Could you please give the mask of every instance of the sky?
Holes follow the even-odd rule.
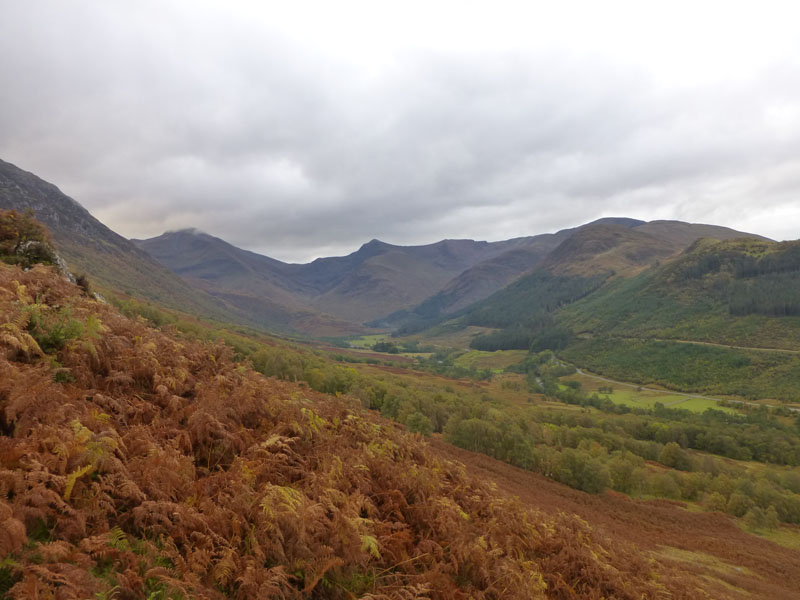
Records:
[[[247,249],[292,262],[348,253],[373,238],[406,246],[448,238],[498,240],[553,231],[607,216],[680,220],[724,225],[778,239],[800,238],[800,4],[795,2],[571,1],[293,1],[113,0],[0,0],[4,24],[0,45],[0,157],[55,184],[117,232],[129,238],[145,238],[192,226]]]

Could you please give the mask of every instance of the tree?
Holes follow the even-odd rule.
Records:
[[[684,471],[691,471],[693,466],[691,458],[687,452],[681,448],[679,444],[675,442],[669,442],[664,447],[659,456],[659,462],[667,466]]]
[[[776,530],[779,526],[779,517],[777,511],[774,505],[770,505],[765,513],[764,526],[767,530]]]
[[[763,510],[758,507],[753,507],[745,514],[744,518],[745,526],[752,531],[760,529],[764,527],[766,520],[766,516]]]
[[[725,497],[721,493],[717,492],[713,492],[705,495],[704,504],[708,510],[713,511],[725,512],[727,505]]]
[[[729,497],[726,509],[728,513],[738,517],[741,517],[747,513],[753,506],[752,500],[743,494],[736,492]]]
[[[413,412],[406,419],[406,426],[409,431],[422,434],[427,437],[431,435],[433,431],[433,427],[430,419],[420,412]]]

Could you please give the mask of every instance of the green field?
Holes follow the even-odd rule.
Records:
[[[350,347],[362,349],[371,349],[374,344],[381,342],[392,341],[390,334],[372,334],[370,335],[365,335],[348,340]]]
[[[671,408],[678,408],[700,413],[710,408],[733,414],[739,413],[734,409],[723,406],[714,400],[709,398],[689,397],[664,391],[664,392],[616,383],[611,383],[597,379],[588,375],[576,374],[563,378],[563,380],[577,381],[581,384],[581,388],[589,394],[595,392],[603,396],[608,396],[610,400],[616,404],[642,408],[653,408],[657,402]],[[609,387],[614,388],[612,393],[603,392],[600,388]]]
[[[495,372],[501,372],[507,367],[521,362],[528,353],[523,350],[510,350],[490,352],[475,350],[471,350],[459,356],[454,361],[454,365],[462,367],[480,369],[489,369]]]

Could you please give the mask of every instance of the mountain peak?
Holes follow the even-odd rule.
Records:
[[[618,225],[629,228],[633,228],[647,223],[646,221],[625,217],[604,217],[587,224],[588,225]]]
[[[176,230],[170,230],[164,233],[167,234],[183,234],[199,236],[200,235],[210,235],[205,232],[195,227],[186,227],[188,228],[183,228]]]

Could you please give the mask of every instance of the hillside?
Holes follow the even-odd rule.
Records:
[[[732,345],[771,348],[800,349],[800,306],[799,302],[800,242],[771,242],[751,240],[714,241],[702,240],[673,261],[628,280],[615,282],[595,295],[561,311],[559,319],[579,333],[692,340]]]
[[[105,226],[74,200],[65,195],[55,186],[0,159],[0,209],[23,211],[32,209],[37,219],[48,227],[60,254],[75,273],[91,273],[92,283],[99,287],[155,301],[165,305],[217,318],[235,319],[241,315],[227,314],[227,307],[221,302],[191,287],[134,245]]]
[[[451,281],[439,292],[412,309],[378,320],[375,324],[388,326],[407,334],[440,323],[449,316],[463,311],[472,316],[475,312],[484,313],[493,305],[506,314],[505,320],[521,322],[531,318],[531,309],[524,307],[539,278],[532,272],[546,273],[563,277],[582,277],[594,280],[612,275],[627,277],[636,275],[651,264],[672,257],[701,237],[729,239],[745,236],[756,237],[723,227],[670,221],[647,222],[624,218],[604,218],[579,227],[533,237],[524,247],[515,249],[478,264]],[[468,324],[493,326],[480,317],[468,316]],[[523,275],[530,275],[531,279],[525,282]],[[481,303],[495,293],[496,297]]]
[[[757,238],[728,228],[664,221],[650,223],[605,221],[589,224],[576,229],[542,259],[533,271],[490,296],[452,315],[453,321],[447,326],[451,329],[473,326],[497,328],[498,332],[482,335],[474,340],[473,347],[486,350],[515,348],[526,349],[530,347],[560,349],[568,340],[571,331],[556,324],[553,317],[556,311],[584,297],[593,297],[598,291],[635,277],[650,267],[672,259],[688,244],[707,234],[717,235],[722,239]],[[451,316],[432,312],[433,316],[410,322],[398,329],[402,333],[408,333],[443,322]]]
[[[312,392],[299,385],[268,380],[231,360],[227,347],[174,339],[85,296],[45,266],[27,272],[0,264],[0,313],[5,324],[0,339],[0,414],[2,421],[0,464],[3,563],[0,582],[7,597],[234,598],[278,597],[289,598],[594,598],[657,598],[667,590],[671,597],[688,599],[710,592],[721,598],[719,584],[676,568],[673,562],[641,559],[631,542],[606,538],[581,520],[565,514],[546,516],[482,482],[385,421],[374,419],[356,404]]]
[[[556,317],[558,323],[578,336],[564,355],[601,372],[644,382],[659,382],[684,389],[798,400],[797,386],[800,381],[800,361],[794,351],[800,350],[800,242],[770,242],[754,240],[701,240],[675,260],[631,279],[615,281],[596,293],[559,311]],[[697,373],[686,361],[706,365],[702,373]]]
[[[140,248],[192,284],[247,310],[255,298],[276,306],[286,315],[298,310],[313,311],[349,324],[350,329],[375,318],[413,305],[436,292],[447,282],[474,264],[525,245],[527,238],[493,243],[464,240],[447,240],[424,246],[396,246],[373,239],[348,256],[321,258],[307,264],[289,264],[237,248],[217,238],[191,230],[166,233],[153,239],[134,241]]]

